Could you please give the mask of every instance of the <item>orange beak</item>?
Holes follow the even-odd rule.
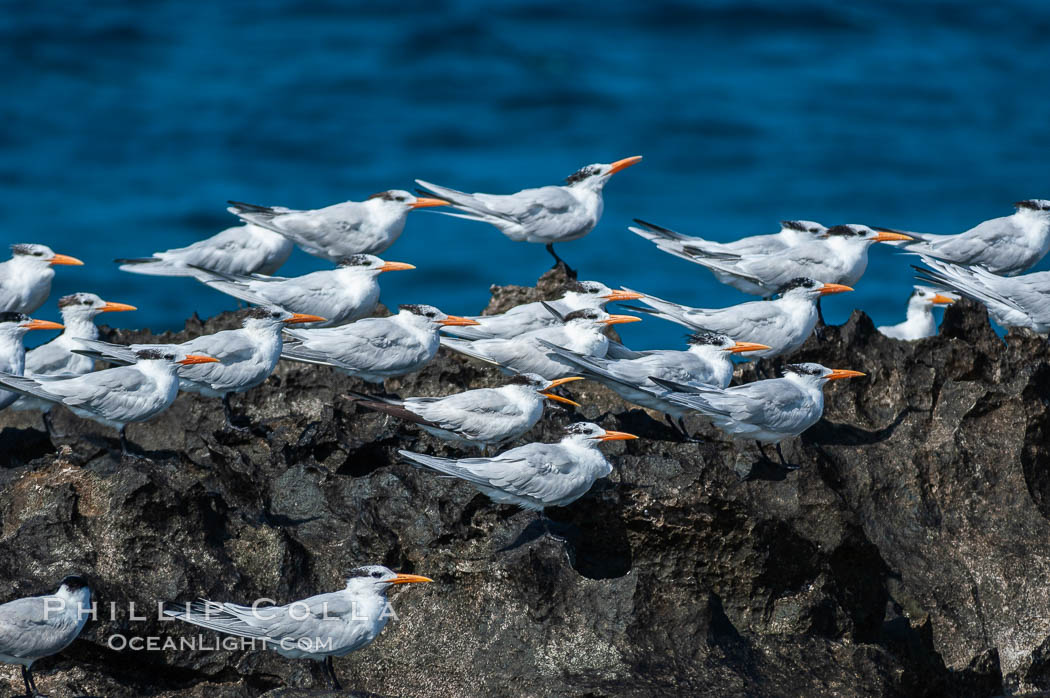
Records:
[[[544,392],[539,393],[546,398],[558,402],[571,405],[577,407],[581,407],[583,406],[572,400],[552,393]]]
[[[59,254],[55,254],[49,262],[50,265],[83,265],[84,263],[78,259],[70,256]]]
[[[175,362],[182,365],[188,365],[208,363],[219,363],[218,359],[201,355],[188,355],[183,359]]]
[[[601,441],[630,440],[640,438],[635,435],[629,433],[616,431],[606,431],[606,433],[598,438]]]
[[[931,300],[931,303],[936,304],[951,304],[955,302],[955,299],[940,294],[936,294]]]
[[[469,326],[480,325],[480,323],[469,318],[458,316],[449,315],[446,319],[443,320],[439,323],[443,326]]]
[[[836,369],[826,376],[826,380],[834,380],[846,378],[865,376],[866,374],[857,371],[840,369]]]
[[[549,390],[558,386],[571,382],[576,381],[583,380],[583,378],[578,376],[573,376],[552,380],[543,390]]]
[[[105,302],[99,312],[114,312],[133,311],[138,309],[134,306],[121,303],[109,302]]]
[[[63,325],[58,323],[44,320],[34,319],[29,319],[31,320],[21,325],[29,330],[64,329]]]
[[[612,315],[607,319],[600,321],[600,323],[608,326],[618,324],[628,323],[641,321],[641,317],[626,315]]]
[[[420,208],[451,205],[448,201],[435,198],[429,198],[424,197],[420,198],[417,198],[415,202],[409,206],[412,208]]]
[[[641,161],[643,156],[633,156],[622,159],[612,163],[611,162],[609,175],[614,174]]]
[[[853,291],[853,288],[845,285],[840,284],[826,283],[820,291],[819,296],[827,295]]]
[[[326,318],[314,315],[296,313],[282,322],[285,324],[311,323],[314,322],[325,322]]]
[[[388,583],[393,584],[422,583],[434,582],[434,580],[423,576],[417,575],[399,573],[394,579]]]
[[[379,269],[380,272],[385,272],[401,270],[411,270],[417,268],[413,265],[399,262],[385,262]]]
[[[616,290],[602,297],[611,302],[615,302],[633,300],[643,298],[643,294],[631,291],[623,290]]]
[[[733,354],[745,352],[767,350],[772,349],[769,346],[757,343],[745,342],[737,342],[727,350]]]
[[[874,239],[875,242],[904,241],[908,241],[915,239],[910,236],[901,233],[879,232]]]

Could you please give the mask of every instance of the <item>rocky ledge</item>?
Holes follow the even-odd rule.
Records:
[[[238,650],[116,651],[111,637],[187,638],[197,629],[156,619],[157,600],[274,598],[282,602],[341,587],[345,571],[372,562],[433,577],[437,582],[390,593],[398,616],[371,647],[335,662],[343,683],[361,692],[388,696],[687,696],[988,696],[1050,689],[1050,473],[1048,463],[1050,352],[1044,339],[1024,334],[994,335],[981,308],[962,302],[948,311],[939,337],[910,343],[883,338],[860,311],[807,343],[796,359],[865,370],[869,378],[828,385],[825,419],[783,450],[801,469],[789,473],[763,460],[753,443],[734,444],[697,418],[692,424],[704,443],[684,443],[664,423],[589,381],[571,385],[580,413],[556,408],[527,438],[554,439],[557,428],[581,417],[643,437],[607,448],[620,469],[572,506],[550,511],[569,543],[544,536],[533,514],[493,504],[469,486],[397,462],[398,446],[447,456],[455,450],[400,421],[356,408],[343,394],[365,386],[326,369],[283,363],[265,385],[233,401],[258,427],[249,435],[224,432],[219,402],[185,394],[160,419],[129,428],[129,437],[150,459],[121,463],[115,433],[56,409],[57,454],[38,424],[38,415],[0,413],[0,600],[42,592],[74,570],[92,578],[101,613],[68,650],[36,665],[40,690],[55,695],[140,696],[325,696],[320,666],[267,652]],[[443,353],[422,373],[387,383],[387,390],[405,395],[436,395],[500,382],[495,370]],[[495,287],[491,312],[521,301],[557,295],[561,280],[552,271],[533,289]],[[232,325],[227,314],[154,339],[179,340]],[[16,667],[6,666],[0,676],[13,693],[22,690]],[[146,341],[148,333],[112,331],[111,341]]]

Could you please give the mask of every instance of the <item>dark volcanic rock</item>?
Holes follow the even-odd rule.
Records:
[[[540,536],[533,515],[494,505],[466,485],[396,462],[396,447],[453,455],[456,450],[394,419],[354,408],[343,393],[366,386],[322,368],[283,363],[264,386],[233,401],[259,427],[249,436],[224,434],[219,402],[185,394],[155,422],[130,427],[129,436],[152,460],[121,464],[115,434],[56,409],[62,449],[55,454],[32,414],[0,414],[0,575],[4,600],[49,589],[67,572],[85,572],[94,581],[101,612],[68,651],[37,664],[39,685],[45,693],[111,696],[327,696],[319,666],[260,651],[187,649],[117,652],[107,644],[114,635],[183,639],[198,636],[197,628],[156,619],[156,602],[204,597],[242,601],[265,597],[283,602],[339,587],[351,566],[374,562],[433,577],[437,583],[392,592],[398,616],[371,647],[335,662],[346,686],[385,696],[529,695],[985,696],[1050,688],[1050,477],[1047,465],[1049,354],[1045,340],[1021,333],[997,338],[980,310],[964,302],[948,311],[941,337],[910,343],[883,338],[861,312],[808,343],[795,359],[866,371],[869,378],[829,384],[825,419],[783,450],[801,469],[787,473],[764,461],[752,443],[733,444],[699,419],[691,420],[705,443],[683,443],[659,420],[590,382],[571,385],[583,412],[553,411],[528,439],[553,439],[556,428],[582,416],[643,437],[608,447],[620,469],[572,506],[550,512],[571,545]],[[402,395],[436,395],[500,382],[494,370],[444,353],[424,371],[386,385]],[[534,289],[497,289],[492,309],[538,297]],[[202,323],[194,318],[174,340],[231,325],[228,314]],[[562,279],[553,274],[542,280],[544,296],[557,297]],[[21,690],[16,669],[4,673],[11,691]],[[115,341],[142,340],[146,333],[117,332]]]

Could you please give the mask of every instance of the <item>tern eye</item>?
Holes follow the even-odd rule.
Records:
[[[382,573],[378,571],[375,571],[371,573],[372,578],[377,578],[377,579],[382,577]]]
[[[33,252],[33,256],[41,257],[43,256],[43,252],[39,251],[35,251],[37,252]]]
[[[165,359],[173,361],[177,357],[173,356],[175,355],[169,354],[164,356]]]

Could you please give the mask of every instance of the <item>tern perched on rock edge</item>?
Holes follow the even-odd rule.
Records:
[[[633,156],[607,164],[593,164],[584,167],[568,177],[564,186],[546,186],[506,195],[461,192],[417,179],[417,184],[446,201],[461,213],[445,213],[450,216],[490,223],[511,240],[544,244],[556,263],[566,264],[554,251],[553,244],[575,240],[584,237],[596,226],[603,212],[602,190],[611,176],[641,161],[643,156]],[[566,269],[573,277],[575,273],[566,265]]]
[[[548,380],[536,374],[524,373],[513,377],[502,387],[470,390],[443,397],[411,397],[402,400],[376,397],[350,392],[350,398],[358,404],[417,424],[428,433],[445,440],[486,449],[490,446],[498,446],[522,436],[534,426],[543,415],[546,399],[577,406],[577,402],[550,392],[556,387],[581,378],[573,377]]]
[[[24,375],[26,356],[23,340],[26,333],[32,330],[63,329],[63,325],[53,322],[33,319],[22,313],[14,312],[0,312],[0,372],[20,376]],[[18,394],[6,391],[0,389],[0,411],[14,404],[19,398]]]
[[[54,253],[49,247],[39,244],[15,244],[11,246],[12,258],[0,264],[0,312],[11,312],[32,313],[41,307],[50,294],[52,280],[54,276],[54,265],[83,265],[82,261],[73,257]]]
[[[229,211],[249,223],[264,227],[281,235],[297,245],[308,254],[334,262],[356,254],[380,254],[390,247],[402,234],[409,211],[420,208],[447,205],[449,202],[440,199],[417,197],[404,190],[390,190],[373,195],[363,202],[349,201],[315,210],[295,210],[283,207],[268,207],[231,201]]]
[[[393,613],[385,596],[386,591],[393,585],[433,582],[431,578],[410,574],[398,574],[381,565],[370,565],[351,570],[343,590],[314,596],[282,606],[246,606],[225,602],[202,600],[183,605],[173,604],[164,611],[165,615],[218,632],[262,641],[266,647],[285,657],[295,659],[304,658],[321,662],[325,673],[334,689],[343,690],[334,671],[333,657],[342,657],[371,643],[383,629]]]
[[[916,340],[937,335],[937,327],[933,312],[933,307],[954,303],[956,299],[951,293],[944,295],[929,287],[916,285],[908,301],[905,321],[894,325],[878,326],[877,330],[882,334],[892,338],[904,340]]]
[[[198,269],[206,269],[217,273],[248,275],[256,273],[272,275],[286,262],[294,247],[293,243],[281,235],[260,226],[247,224],[229,228],[213,236],[187,246],[154,253],[151,257],[115,259],[121,271],[139,274],[161,276],[194,276]]]
[[[80,633],[91,613],[91,589],[83,577],[72,575],[64,578],[55,594],[17,599],[0,605],[0,662],[21,665],[21,673],[25,686],[27,698],[43,696],[37,689],[32,673],[32,666],[35,661],[58,653],[70,645]]]

